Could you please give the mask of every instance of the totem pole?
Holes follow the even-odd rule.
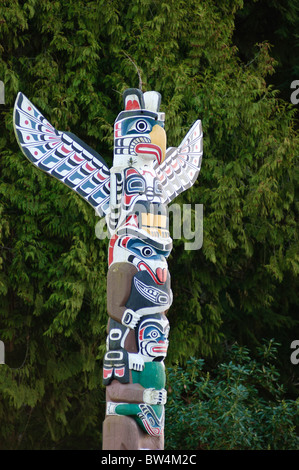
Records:
[[[167,314],[172,302],[172,295],[167,260],[172,248],[172,241],[169,232],[167,206],[175,197],[194,183],[200,170],[202,154],[202,138],[201,121],[196,121],[178,148],[171,147],[166,150],[166,136],[164,128],[164,113],[160,112],[161,95],[155,91],[143,92],[132,87],[123,93],[124,110],[117,116],[114,126],[114,152],[113,165],[110,170],[101,156],[72,133],[57,131],[22,93],[17,94],[14,111],[14,127],[17,140],[25,156],[37,167],[58,179],[82,196],[95,210],[97,215],[105,217],[109,233],[107,288],[107,307],[108,317],[106,351],[103,363],[103,382],[106,388],[106,416],[103,425],[103,450],[138,450],[145,449],[162,450],[164,446],[164,407],[166,400],[164,359],[167,355],[169,327]]]

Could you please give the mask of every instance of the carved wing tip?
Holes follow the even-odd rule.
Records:
[[[22,97],[24,96],[22,92],[19,91],[17,94],[14,105],[13,112],[13,127],[16,139],[21,149],[25,156],[26,156],[21,145],[21,144],[17,131],[17,126],[19,111],[19,103]]]
[[[94,150],[79,138],[70,132],[63,132],[56,130],[22,92],[18,92],[15,102],[13,114],[13,126],[16,139],[23,154],[36,167],[65,184],[82,197],[98,212],[103,217],[108,209],[110,172],[104,159]]]
[[[163,163],[156,168],[156,172],[162,184],[164,196],[164,202],[169,203],[181,193],[192,186],[197,179],[200,171],[203,151],[203,140],[202,123],[200,119],[199,119],[194,122],[181,143],[178,148],[170,147],[167,150],[166,157]]]

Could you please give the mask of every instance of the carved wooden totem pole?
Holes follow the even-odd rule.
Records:
[[[108,318],[106,352],[103,365],[103,381],[106,388],[106,416],[103,426],[103,450],[164,449],[164,406],[166,402],[164,359],[167,353],[169,326],[167,312],[173,302],[167,260],[172,248],[172,242],[168,228],[167,205],[179,194],[193,184],[199,173],[202,155],[202,138],[201,121],[196,121],[178,148],[166,148],[166,136],[164,128],[164,113],[159,112],[161,97],[159,93],[154,91],[144,92],[134,88],[125,91],[123,95],[124,108],[116,119],[114,127],[114,153],[113,166],[110,170],[101,156],[72,133],[57,131],[22,93],[18,94],[14,110],[14,126],[17,139],[24,154],[35,166],[58,179],[78,193],[93,206],[98,216],[105,217],[110,235],[108,259],[107,292],[107,304]]]

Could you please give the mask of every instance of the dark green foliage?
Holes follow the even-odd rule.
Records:
[[[210,450],[298,450],[299,440],[295,430],[299,426],[298,413],[299,403],[286,397],[277,367],[277,344],[272,340],[258,348],[256,360],[252,358],[248,349],[234,344],[226,354],[225,361],[217,365],[211,373],[207,370],[203,360],[192,358],[187,361],[187,367],[174,366],[168,369],[168,383],[170,391],[167,406],[166,443],[165,448],[179,450],[189,449]]]
[[[290,97],[291,91],[290,86],[292,81],[298,79],[299,73],[299,67],[297,58],[299,51],[299,5],[297,0],[286,0],[282,2],[278,0],[246,0],[242,9],[237,12],[235,24],[234,40],[239,50],[239,54],[243,61],[248,62],[252,61],[253,51],[253,46],[257,43],[265,41],[269,42],[272,46],[271,52],[277,63],[275,73],[270,82],[277,87],[286,101],[290,101]]]
[[[65,435],[86,435],[103,414],[104,393],[101,387],[101,359],[105,350],[104,342],[106,323],[105,292],[106,266],[106,244],[99,244],[89,223],[94,216],[92,210],[73,194],[33,169],[34,175],[30,175],[32,168],[21,158],[15,157],[15,162],[3,152],[2,162],[7,160],[7,166],[3,173],[5,179],[1,184],[1,193],[6,202],[6,217],[1,220],[5,236],[3,241],[2,258],[1,338],[6,346],[6,363],[13,368],[0,366],[1,405],[0,409],[2,428],[7,446],[13,448],[31,447],[36,448],[46,448],[59,441],[63,446]],[[89,439],[88,446],[96,446],[100,440],[100,430],[93,429],[94,441]],[[9,172],[9,167],[13,163],[15,174]],[[76,447],[85,446],[78,440]],[[9,421],[15,423],[10,428]]]
[[[235,342],[249,347],[258,345],[263,337],[276,338],[282,345],[279,361],[285,372],[285,381],[292,393],[297,393],[295,371],[289,360],[290,344],[298,330],[298,137],[296,133],[295,107],[278,99],[276,91],[270,85],[275,69],[268,43],[253,41],[245,64],[240,60],[233,38],[236,15],[246,14],[241,0],[204,1],[104,0],[2,0],[0,7],[0,78],[5,84],[6,105],[0,105],[0,337],[6,347],[6,362],[14,368],[0,366],[0,435],[2,448],[100,448],[105,397],[101,381],[101,370],[106,338],[106,295],[107,241],[96,239],[95,226],[98,220],[89,206],[70,190],[33,167],[19,150],[12,128],[12,107],[18,91],[22,91],[58,130],[71,131],[101,154],[110,166],[112,161],[114,119],[121,109],[123,89],[141,85],[144,91],[154,89],[161,92],[169,146],[178,145],[196,118],[202,119],[204,134],[204,160],[198,182],[174,202],[204,205],[204,239],[201,251],[184,251],[184,239],[175,241],[169,264],[175,301],[168,315],[171,326],[170,347],[166,365],[179,361],[181,365],[192,355],[208,359],[221,356],[225,344]]]

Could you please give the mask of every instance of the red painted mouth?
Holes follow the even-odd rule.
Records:
[[[149,155],[153,155],[157,160],[159,164],[161,163],[162,159],[162,151],[160,147],[154,144],[148,143],[140,143],[135,146],[135,151],[138,155],[138,153]]]
[[[156,273],[156,274],[152,271],[150,267],[148,266],[143,262],[139,262],[138,264],[138,268],[140,271],[143,270],[147,270],[155,282],[156,284],[160,284],[160,285],[165,283],[167,279],[167,268],[157,268]]]
[[[167,353],[167,344],[166,346],[163,342],[163,344],[155,346],[152,348],[152,352],[157,353]]]

